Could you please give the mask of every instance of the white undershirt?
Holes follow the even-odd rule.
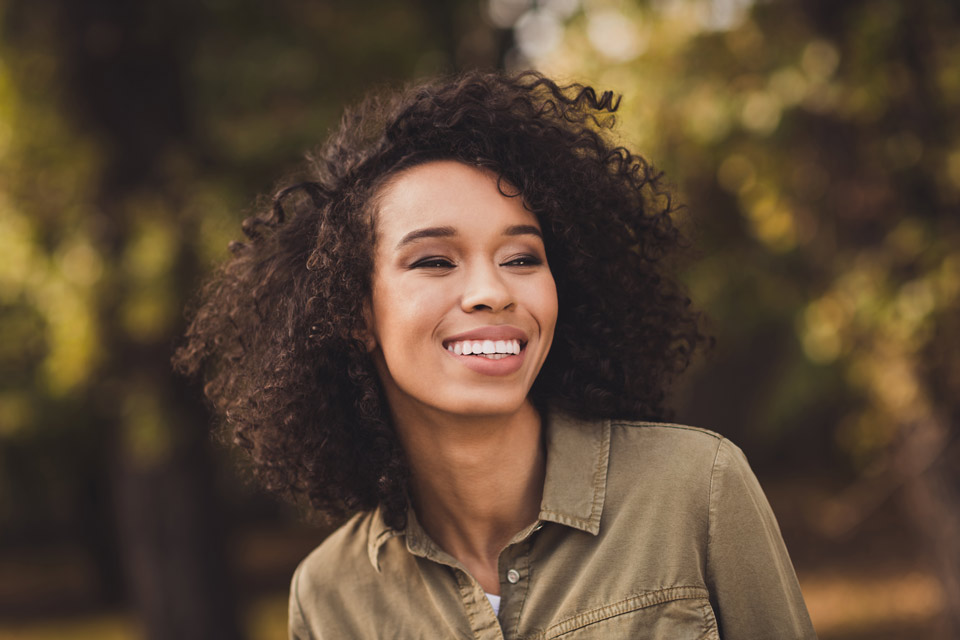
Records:
[[[484,592],[486,596],[490,602],[494,611],[497,616],[499,615],[499,610],[501,598],[500,596]]]

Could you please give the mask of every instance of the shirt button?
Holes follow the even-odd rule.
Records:
[[[512,584],[516,584],[520,578],[519,572],[514,569],[510,569],[506,575],[507,581]]]

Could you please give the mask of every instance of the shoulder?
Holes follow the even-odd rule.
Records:
[[[350,576],[349,582],[366,573],[374,571],[367,550],[368,535],[373,517],[372,512],[362,512],[354,516],[332,533],[300,563],[294,575],[291,587],[291,599],[297,599],[302,603],[324,598],[342,590],[345,576]]]
[[[720,434],[708,429],[688,425],[673,423],[636,420],[621,420],[611,419],[611,429],[618,430],[631,437],[641,437],[669,439],[677,439],[687,442],[717,443],[725,438]]]
[[[666,467],[691,475],[706,475],[712,479],[715,474],[732,472],[738,474],[753,475],[742,450],[729,439],[709,429],[674,423],[620,420],[611,420],[611,459],[618,457],[629,457],[634,462],[658,469]]]
[[[369,606],[376,598],[381,582],[368,550],[372,532],[380,522],[377,511],[358,513],[330,535],[300,563],[293,576],[290,588],[288,624],[291,638],[308,639],[351,637],[376,637],[376,633],[370,632]]]
[[[679,424],[640,421],[610,420],[610,456],[607,482],[613,496],[621,494],[627,501],[631,495],[643,494],[645,500],[658,500],[686,505],[705,515],[718,477],[735,469],[743,473],[752,475],[741,451],[730,440],[711,430]]]
[[[720,434],[707,429],[680,424],[642,421],[611,420],[611,457],[622,454],[634,457],[638,456],[647,463],[678,464],[690,468],[711,468],[722,449],[729,447],[737,448]]]

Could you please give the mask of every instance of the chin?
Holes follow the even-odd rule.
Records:
[[[451,412],[466,417],[487,417],[512,415],[523,409],[526,403],[526,397],[521,399],[506,401],[502,398],[495,399],[485,398],[464,398],[455,403],[451,403]]]

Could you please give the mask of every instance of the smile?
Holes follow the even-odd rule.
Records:
[[[447,345],[447,350],[452,352],[456,355],[472,355],[486,357],[484,358],[495,360],[514,355],[518,355],[522,348],[520,340],[465,340],[453,342]]]

